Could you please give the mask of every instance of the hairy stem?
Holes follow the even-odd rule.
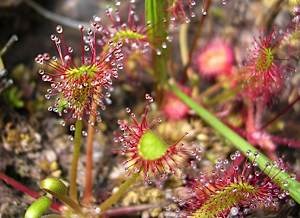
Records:
[[[100,205],[101,212],[103,212],[110,208],[112,206],[116,203],[117,203],[120,198],[128,191],[129,187],[135,183],[139,177],[139,176],[138,172],[137,174],[131,174],[133,175],[122,184],[120,186],[118,190],[114,193]]]
[[[294,180],[288,173],[282,172],[282,170],[274,166],[272,171],[265,172],[264,170],[266,166],[271,163],[271,160],[269,159],[263,154],[243,138],[222,122],[211,113],[201,106],[195,102],[178,88],[173,82],[170,87],[174,94],[184,102],[188,106],[192,109],[208,124],[233,144],[234,147],[240,151],[245,155],[252,161],[256,161],[259,168],[267,174],[271,179],[283,189],[288,191],[293,199],[298,203],[300,203],[300,183]],[[250,156],[246,154],[250,151],[252,153],[256,153],[260,154],[256,160],[254,155]],[[280,172],[274,179],[274,172]]]
[[[69,194],[72,200],[76,202],[77,202],[77,186],[76,182],[77,178],[78,163],[80,152],[80,147],[82,139],[82,122],[81,120],[77,120],[75,124],[74,144],[72,161],[70,171],[69,173],[70,177],[70,187]]]

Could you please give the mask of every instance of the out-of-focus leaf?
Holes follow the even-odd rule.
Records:
[[[16,87],[12,87],[4,91],[4,93],[3,93],[5,101],[12,107],[15,108],[20,108],[24,107],[24,101],[21,99],[22,95],[21,91]]]

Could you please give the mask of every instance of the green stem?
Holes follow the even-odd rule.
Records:
[[[60,180],[56,178],[49,177],[41,181],[40,186],[40,188],[44,191],[48,193],[54,197],[58,199],[66,205],[78,215],[80,215],[84,217],[85,214],[83,213],[79,204],[75,201],[70,198],[67,194],[67,188],[64,183]]]
[[[137,173],[135,174],[134,174],[122,184],[120,186],[118,190],[114,193],[100,205],[100,208],[102,213],[104,212],[112,206],[113,206],[113,204],[117,203],[120,198],[128,191],[129,187],[135,183],[139,177],[139,174]]]
[[[166,43],[167,31],[168,26],[166,21],[168,20],[168,12],[167,14],[168,1],[156,0],[145,0],[145,19],[147,24],[148,22],[151,26],[147,34],[151,44],[154,47],[152,60],[153,62],[154,76],[156,80],[157,84],[158,90],[162,89],[166,84],[168,78],[167,73],[168,49],[162,47],[162,43]]]
[[[78,163],[80,152],[80,148],[82,137],[82,122],[81,120],[77,120],[75,124],[74,144],[73,154],[71,166],[69,174],[70,176],[70,187],[69,194],[72,200],[76,202],[77,202],[77,186],[76,182],[77,178],[77,173]]]
[[[192,109],[208,124],[222,135],[233,144],[234,147],[240,151],[252,161],[256,161],[260,169],[266,173],[271,179],[283,189],[288,191],[291,197],[300,205],[300,183],[294,179],[287,173],[283,172],[276,166],[272,166],[272,170],[265,170],[267,165],[271,164],[271,160],[269,159],[255,148],[248,142],[234,131],[228,127],[211,113],[201,106],[196,103],[189,97],[181,91],[176,85],[172,83],[170,87],[174,94],[178,97],[187,105]],[[253,154],[258,152],[258,158],[253,155],[247,155],[249,151]],[[278,175],[274,176],[279,171]]]

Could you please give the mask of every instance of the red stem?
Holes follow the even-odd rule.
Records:
[[[295,148],[299,149],[300,147],[300,141],[293,139],[286,138],[278,136],[276,136],[269,134],[270,137],[273,142],[276,143],[284,145],[288,145],[288,147]],[[234,127],[231,125],[229,125],[232,129],[240,135],[244,137],[247,137],[247,132],[244,130],[240,128]]]
[[[271,140],[276,143],[281,144],[287,145],[289,147],[294,148],[298,148],[299,150],[300,146],[300,141],[299,141],[292,139],[276,136],[271,136]]]
[[[191,44],[190,50],[189,52],[188,61],[185,66],[184,65],[182,76],[185,78],[182,78],[182,82],[184,82],[186,79],[187,75],[187,71],[192,62],[192,58],[194,51],[197,47],[198,42],[202,31],[204,22],[207,16],[208,16],[207,14],[211,5],[212,1],[213,0],[208,0],[204,2],[203,10],[206,12],[206,15],[202,15],[200,19],[198,29],[197,27],[197,32],[196,32]]]
[[[267,127],[275,121],[281,116],[283,115],[291,109],[300,99],[300,95],[288,105],[280,112],[276,115],[270,120],[261,127],[261,130],[265,129]]]
[[[96,116],[92,113],[90,117],[90,123],[91,121],[94,125],[90,124],[88,126],[88,134],[86,144],[86,159],[85,178],[85,187],[83,199],[84,204],[90,204],[92,200],[93,196],[93,146],[95,130],[95,127],[94,127],[96,120]],[[92,111],[96,111],[97,109],[97,105],[95,101],[93,101],[92,106]]]
[[[30,196],[35,199],[39,198],[40,196],[41,195],[37,192],[30,189],[22,184],[18,182],[12,178],[6,175],[2,172],[0,170],[0,180],[1,180],[7,184],[11,186],[15,189],[21,192]],[[55,212],[60,212],[61,205],[57,203],[53,203],[51,206],[51,209]]]
[[[251,133],[255,131],[256,129],[255,121],[254,116],[255,112],[254,105],[250,100],[248,103],[247,109],[247,113],[246,128],[246,132]],[[246,137],[248,136],[247,134]]]

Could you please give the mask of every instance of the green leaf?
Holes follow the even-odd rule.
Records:
[[[9,89],[5,90],[3,94],[6,101],[10,106],[16,108],[20,108],[24,107],[24,103],[22,99],[21,100],[22,95],[21,91],[16,87],[10,87]]]
[[[175,84],[171,83],[170,87],[174,94],[180,99],[188,106],[196,112],[198,116],[202,118],[205,122],[218,132],[224,137],[231,142],[234,147],[240,151],[252,161],[256,161],[260,169],[265,173],[278,185],[284,190],[287,190],[292,198],[300,205],[300,183],[290,176],[288,173],[282,172],[282,170],[277,167],[272,165],[272,170],[265,170],[266,166],[273,162],[269,159],[247,141],[226,125],[211,113],[200,105],[195,102],[178,88]],[[253,155],[248,155],[247,156],[248,152],[255,153],[259,153],[258,158]],[[278,173],[275,177],[273,176]]]
[[[168,145],[153,132],[154,131],[149,130],[144,133],[139,142],[138,149],[140,155],[146,160],[156,160],[160,158],[165,155],[168,148]]]
[[[40,218],[43,214],[44,213],[48,210],[52,202],[51,199],[45,196],[43,196],[34,201],[26,211],[24,218]]]
[[[77,214],[84,215],[79,204],[70,198],[67,194],[68,194],[68,190],[64,183],[59,179],[57,178],[50,177],[45,179],[40,183],[40,188],[44,191],[50,194],[54,197],[58,199],[66,205],[71,209]]]

